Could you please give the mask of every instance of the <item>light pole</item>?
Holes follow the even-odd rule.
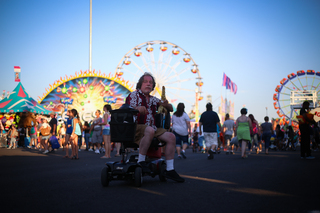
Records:
[[[92,58],[91,60],[92,54],[92,0],[90,0],[90,24],[89,31],[90,29],[89,36],[89,71],[93,70],[92,69]]]

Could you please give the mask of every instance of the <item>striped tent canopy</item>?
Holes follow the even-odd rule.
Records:
[[[46,109],[31,97],[29,95],[26,91],[21,82],[19,82],[16,88],[6,97],[2,100],[0,102],[0,113],[12,113],[23,112],[27,112],[27,111],[39,114],[50,114],[51,111]]]

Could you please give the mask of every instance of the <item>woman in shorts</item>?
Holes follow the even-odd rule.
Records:
[[[79,123],[78,113],[76,109],[72,109],[70,113],[70,117],[72,118],[72,130],[71,139],[72,155],[72,159],[76,159],[77,160],[79,159],[78,154],[78,136],[81,135],[81,131]]]
[[[176,137],[176,148],[179,160],[180,158],[181,160],[181,154],[184,159],[186,159],[185,151],[188,145],[188,138],[191,133],[191,129],[190,120],[189,116],[185,113],[184,109],[185,107],[183,103],[179,103],[176,112],[173,114],[172,119],[172,124],[173,132]],[[181,149],[182,146],[182,151]]]
[[[111,149],[110,132],[110,124],[109,124],[111,116],[110,113],[111,109],[112,111],[111,105],[107,104],[106,104],[103,109],[105,112],[104,116],[103,117],[103,122],[97,125],[102,125],[103,127],[102,132],[103,130],[103,138],[105,145],[105,155],[100,158],[111,158]]]
[[[72,127],[72,117],[70,116],[71,112],[71,110],[68,110],[67,113],[68,118],[66,122],[66,132],[64,140],[64,145],[63,143],[66,153],[67,154],[63,157],[65,158],[69,158],[69,149],[70,137],[72,133],[73,128]]]

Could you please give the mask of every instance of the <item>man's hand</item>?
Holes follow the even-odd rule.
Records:
[[[146,107],[142,106],[137,106],[139,107],[134,108],[139,111],[139,113],[143,115],[147,114],[147,110]]]
[[[168,100],[162,100],[160,104],[160,105],[164,107],[171,112],[173,111],[173,108],[171,104],[169,104]]]

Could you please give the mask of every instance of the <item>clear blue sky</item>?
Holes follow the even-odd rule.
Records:
[[[234,96],[227,92],[227,96],[235,100],[235,117],[239,116],[241,108],[244,104],[260,123],[266,113],[266,106],[270,117],[277,117],[272,98],[275,88],[281,79],[294,71],[312,69],[320,72],[320,0],[258,0],[191,1],[185,0],[151,1],[115,1],[93,0],[93,17],[92,68],[105,73],[114,72],[118,63],[125,53],[138,44],[153,40],[165,40],[177,44],[190,53],[197,63],[204,81],[203,96],[212,95],[213,100],[226,93],[221,87],[223,71],[238,85],[238,93]],[[22,82],[29,94],[36,99],[44,92],[47,87],[62,76],[73,74],[77,71],[89,69],[89,0],[0,0],[0,74],[1,78],[0,91],[7,90],[12,91],[16,86],[13,75],[13,66],[20,66],[22,71]],[[205,110],[205,99],[200,106],[201,111]],[[218,100],[212,105],[217,106],[220,101]]]

